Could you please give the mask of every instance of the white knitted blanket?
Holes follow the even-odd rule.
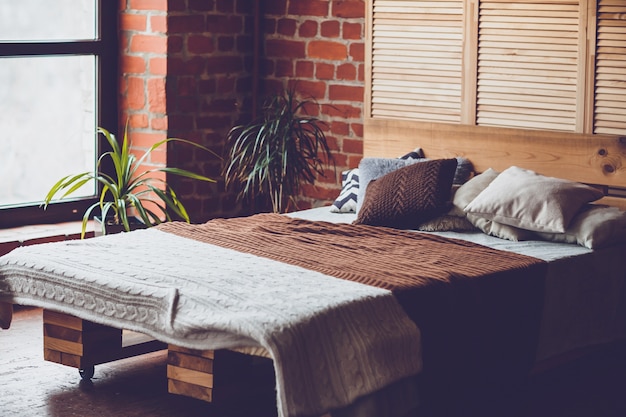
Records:
[[[154,229],[138,231],[79,241],[58,242],[19,248],[0,258],[0,301],[43,307],[66,313],[101,324],[143,332],[165,342],[192,349],[214,349],[247,346],[263,346],[274,360],[279,417],[317,416],[352,403],[356,398],[374,392],[391,383],[421,371],[420,332],[389,291],[331,277],[301,268],[180,237]],[[4,320],[0,308],[0,323]]]

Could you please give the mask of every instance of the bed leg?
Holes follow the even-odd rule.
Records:
[[[89,322],[70,315],[44,310],[43,315],[44,345],[44,359],[50,361],[77,368],[82,379],[91,379],[94,371],[94,365],[107,362],[120,357],[122,348],[122,330]]]
[[[13,312],[13,304],[4,302],[0,302],[0,329],[9,329],[12,320]]]
[[[94,323],[74,316],[43,309],[44,337],[44,359],[50,361],[77,368],[82,380],[90,380],[94,374],[94,366],[100,364],[140,355],[165,349],[167,345],[141,333],[124,330]]]
[[[173,345],[168,345],[168,352],[167,368],[168,388],[169,393],[187,396],[209,402],[213,402],[213,383],[214,379],[213,370],[214,357],[215,353],[213,350],[195,350],[178,347]]]
[[[80,368],[79,370],[79,374],[82,380],[86,381],[90,381],[93,376],[95,371],[95,367],[93,365],[85,368]]]

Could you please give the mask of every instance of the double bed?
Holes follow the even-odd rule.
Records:
[[[12,303],[45,308],[46,359],[88,370],[92,365],[143,352],[141,347],[125,351],[120,344],[123,329],[150,336],[157,344],[145,344],[145,350],[168,347],[172,359],[168,368],[169,391],[211,400],[212,374],[195,364],[213,360],[213,350],[228,349],[272,358],[275,367],[277,415],[287,417],[339,416],[384,417],[455,415],[495,415],[514,401],[525,376],[567,355],[626,338],[626,231],[623,211],[607,209],[610,225],[600,229],[594,215],[584,216],[604,204],[625,208],[619,196],[601,197],[626,186],[622,161],[626,160],[626,143],[616,137],[597,137],[583,143],[546,146],[543,140],[509,137],[508,157],[493,159],[492,136],[477,139],[474,132],[446,144],[396,132],[392,141],[365,142],[366,159],[393,161],[407,150],[423,146],[427,159],[413,161],[372,180],[366,195],[368,204],[356,213],[335,213],[327,206],[283,215],[263,214],[238,219],[218,219],[199,226],[171,222],[155,228],[85,240],[53,243],[20,248],[0,258],[0,325],[10,327]],[[521,238],[494,231],[495,216],[489,229],[440,226],[422,227],[426,222],[453,213],[467,221],[466,207],[499,178],[508,185],[502,173],[525,176],[524,190],[540,173],[573,184],[594,186],[561,205],[565,231],[533,230]],[[475,167],[474,177],[452,187],[452,173],[462,155]],[[400,197],[421,200],[408,214],[387,202]],[[403,212],[399,221],[387,224],[389,211],[396,213]],[[428,178],[417,185],[404,183],[417,177]],[[486,174],[494,177],[476,188]],[[514,230],[529,226],[521,220]],[[424,192],[430,197],[424,207]]]

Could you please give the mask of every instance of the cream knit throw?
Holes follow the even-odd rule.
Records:
[[[419,373],[421,369],[420,333],[389,291],[332,277],[302,268],[177,236],[153,228],[86,240],[59,242],[19,248],[0,258],[0,301],[39,306],[63,312],[98,323],[143,332],[165,342],[194,349],[213,349],[243,346],[263,346],[275,362],[278,414],[283,417],[316,416],[349,404],[359,397],[373,392],[401,378]]]

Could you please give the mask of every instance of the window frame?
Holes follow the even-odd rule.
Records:
[[[118,32],[118,2],[106,0],[97,0],[98,36],[95,40],[55,41],[47,42],[41,41],[0,42],[0,58],[7,57],[81,55],[92,55],[96,57],[97,84],[96,89],[96,119],[99,126],[105,126],[113,132],[117,132],[118,120],[118,81],[119,77],[118,66],[119,53]],[[96,194],[88,197],[67,198],[49,205],[46,210],[42,209],[39,203],[4,208],[0,208],[0,228],[14,227],[33,224],[54,223],[80,220],[87,208],[97,200]],[[101,141],[97,141],[96,150],[98,156],[107,151]],[[111,172],[111,167],[103,166],[102,171]]]

